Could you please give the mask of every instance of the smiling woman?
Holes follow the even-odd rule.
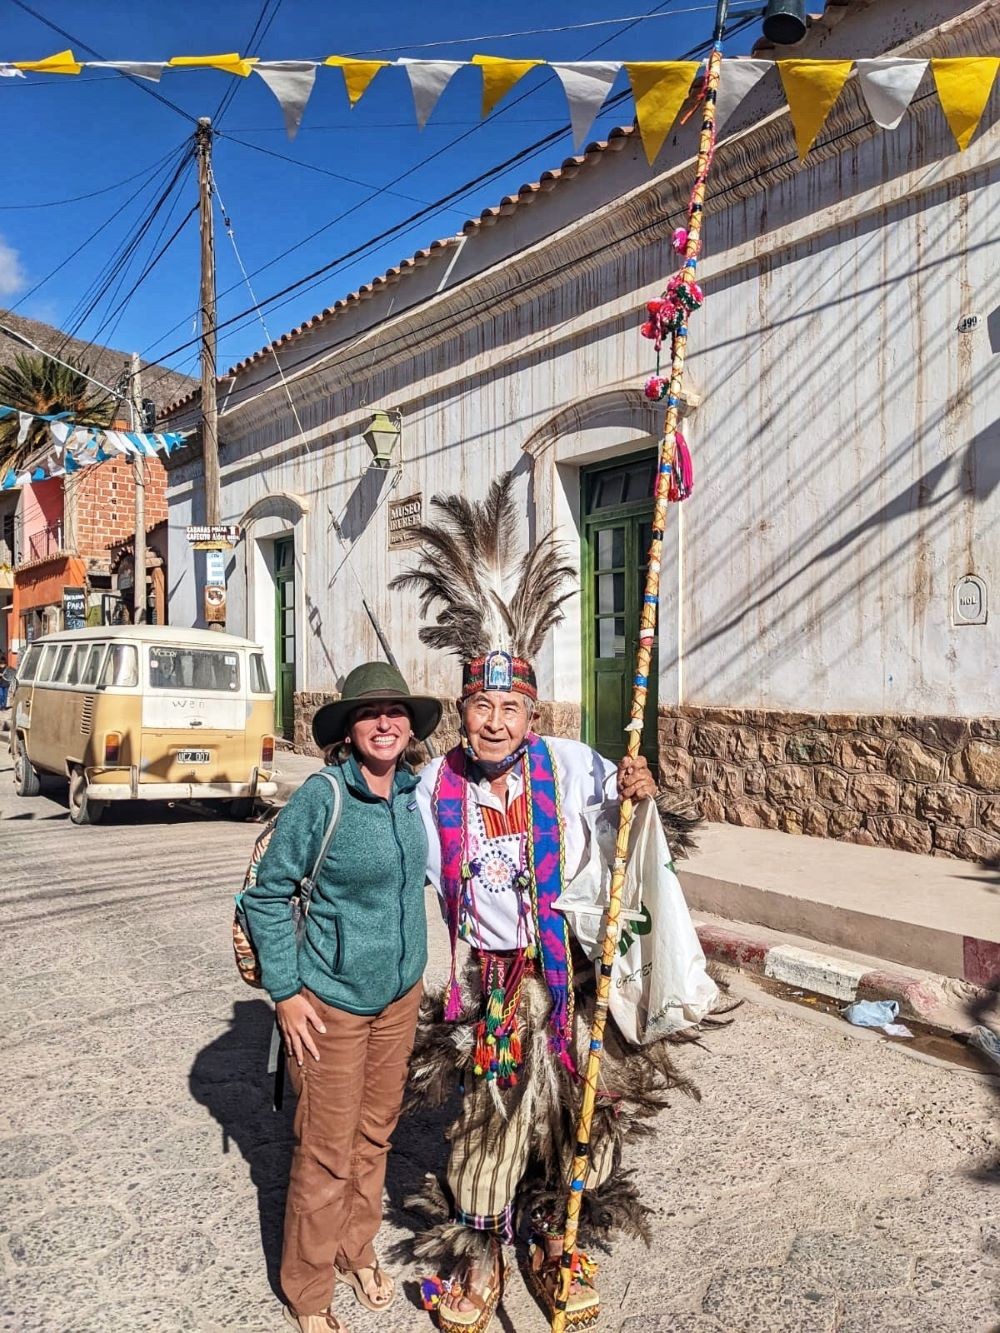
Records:
[[[380,1267],[372,1244],[381,1222],[382,1187],[391,1135],[398,1117],[415,1029],[427,953],[424,899],[428,844],[414,794],[417,778],[402,759],[411,738],[426,739],[440,720],[441,706],[435,699],[412,695],[398,670],[383,663],[367,663],[348,674],[341,699],[316,712],[312,735],[328,761],[323,780],[308,780],[282,812],[243,904],[267,989],[271,992],[299,1105],[295,1120],[296,1146],[289,1185],[281,1273],[288,1322],[303,1333],[325,1333],[345,1327],[329,1310],[337,1282],[350,1286],[361,1305],[378,1312],[392,1302],[395,1283]],[[340,787],[342,800],[334,834],[315,881],[302,935],[297,939],[290,902],[313,867],[336,808],[330,779]]]

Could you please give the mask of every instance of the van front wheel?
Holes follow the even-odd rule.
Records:
[[[88,798],[87,791],[87,780],[83,769],[77,766],[71,769],[69,781],[69,816],[72,823],[81,826],[99,823],[104,814],[108,803],[104,801],[95,801]]]
[[[18,795],[25,797],[37,796],[40,791],[40,781],[38,773],[28,759],[23,738],[18,738],[15,743],[14,774],[16,788]]]

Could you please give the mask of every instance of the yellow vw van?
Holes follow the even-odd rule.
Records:
[[[17,790],[22,797],[38,794],[40,773],[68,777],[70,819],[77,824],[97,823],[110,801],[207,799],[225,801],[235,817],[250,813],[255,798],[273,796],[278,788],[271,778],[274,749],[274,711],[261,648],[249,640],[212,631],[158,626],[91,627],[47,635],[29,646],[20,663],[12,699],[10,742]]]

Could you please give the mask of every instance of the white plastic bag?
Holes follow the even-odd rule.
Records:
[[[630,851],[623,890],[620,941],[613,969],[610,1012],[625,1039],[639,1046],[701,1021],[716,1003],[718,991],[705,969],[705,958],[672,864],[672,856],[653,801],[639,802],[631,830]],[[600,957],[603,916],[608,901],[616,830],[609,822],[604,807],[594,806],[585,812],[590,832],[590,856],[554,903],[565,915],[575,935],[591,960]]]

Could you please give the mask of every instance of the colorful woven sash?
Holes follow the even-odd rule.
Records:
[[[572,971],[568,925],[554,905],[563,888],[563,851],[560,801],[553,757],[544,739],[529,733],[527,750],[521,761],[528,814],[527,861],[536,944],[551,1002],[549,1045],[568,1069],[576,1073],[572,1055]],[[462,911],[471,909],[469,882],[473,878],[467,852],[467,814],[468,784],[465,755],[456,747],[444,757],[432,803],[441,846],[441,881],[451,942],[451,973],[445,1010],[445,1021],[455,1021],[460,1017],[461,1001],[456,974],[456,950]]]

